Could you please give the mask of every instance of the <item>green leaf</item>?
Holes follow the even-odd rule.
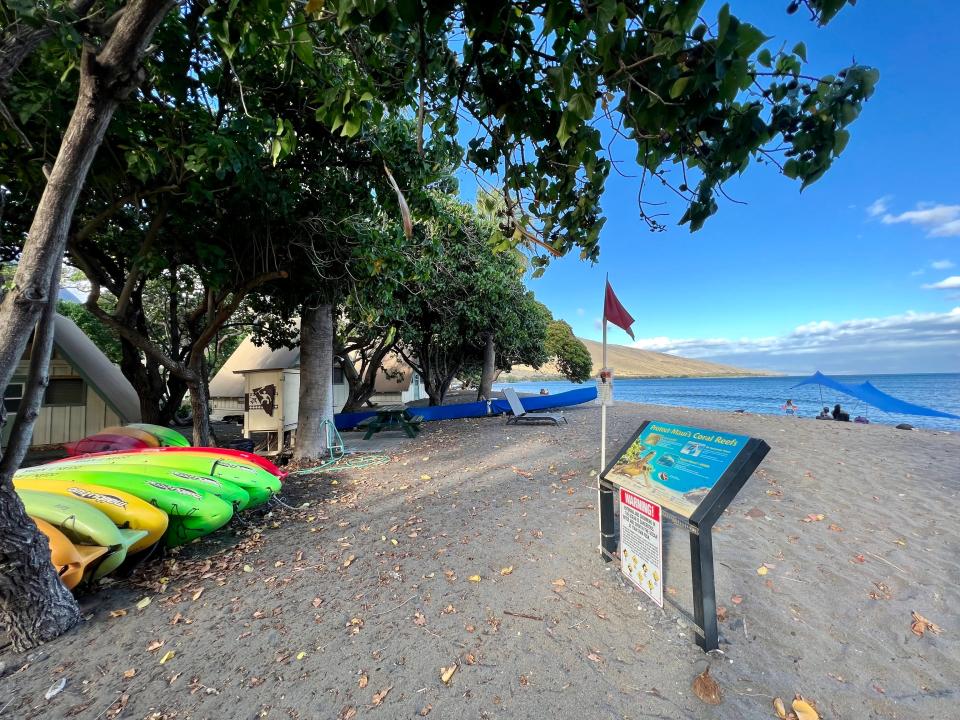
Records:
[[[718,14],[717,44],[722,44],[728,30],[730,23],[730,11],[729,4],[724,4],[721,8]]]
[[[800,57],[804,62],[807,62],[807,51],[805,43],[799,41],[794,47],[792,52],[796,55]]]
[[[757,58],[757,62],[763,66],[769,68],[772,66],[772,57],[769,49],[764,48],[758,53]]]
[[[840,155],[848,144],[850,138],[850,134],[847,130],[841,129],[835,133],[833,153],[836,155]]]
[[[679,78],[674,82],[669,91],[669,95],[672,100],[681,96],[691,82],[693,78],[692,76],[684,76]]]
[[[783,173],[787,178],[796,179],[799,174],[799,165],[798,161],[794,159],[791,159],[786,161],[783,167]]]
[[[353,113],[345,122],[342,130],[341,135],[345,137],[353,137],[358,133],[361,127],[361,121],[360,117]]]

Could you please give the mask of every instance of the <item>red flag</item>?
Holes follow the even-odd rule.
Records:
[[[634,321],[633,317],[629,313],[620,302],[614,292],[608,280],[606,284],[604,307],[604,319],[620,327],[630,335],[631,339],[635,339],[631,326]]]

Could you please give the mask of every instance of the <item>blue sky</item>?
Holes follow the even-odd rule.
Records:
[[[552,263],[543,278],[528,281],[529,288],[582,337],[599,339],[604,273],[636,321],[634,329],[640,347],[752,367],[791,372],[960,372],[960,133],[956,132],[960,101],[954,69],[960,66],[960,44],[948,41],[948,32],[960,25],[960,2],[917,0],[907,5],[891,0],[863,1],[844,10],[827,28],[817,28],[801,13],[786,15],[786,1],[742,0],[731,2],[732,11],[774,37],[767,47],[806,42],[811,72],[824,75],[855,61],[881,69],[877,91],[851,129],[852,141],[829,173],[801,194],[798,185],[765,166],[753,166],[726,190],[746,206],[721,201],[721,210],[695,235],[675,224],[684,210],[679,204],[668,204],[668,231],[653,234],[637,219],[637,178],[610,177],[602,205],[608,219],[601,238],[601,260],[594,267],[571,256]],[[631,344],[628,335],[611,327],[610,342]],[[714,18],[720,3],[709,2],[705,15]],[[630,164],[631,153],[623,146],[617,158]]]

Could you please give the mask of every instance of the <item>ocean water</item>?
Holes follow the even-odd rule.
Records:
[[[831,408],[838,402],[852,418],[862,414],[872,422],[890,424],[909,423],[916,427],[960,431],[960,420],[888,414],[833,390],[812,385],[793,388],[803,377],[748,377],[741,378],[614,379],[614,400],[661,405],[733,411],[740,409],[752,413],[783,414],[781,407],[789,397],[798,405],[801,417],[814,418],[825,404]],[[915,374],[834,376],[842,382],[852,384],[868,380],[881,390],[905,401],[954,414],[960,415],[960,373],[945,374]],[[522,392],[536,393],[543,387],[554,393],[584,386],[564,381],[539,381],[495,385],[497,389],[508,386]]]

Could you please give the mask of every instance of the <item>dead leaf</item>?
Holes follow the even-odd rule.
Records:
[[[820,720],[820,716],[812,702],[805,699],[797,694],[792,703],[793,710],[798,720]]]
[[[142,599],[136,603],[136,607],[141,610],[145,609],[151,602],[151,597],[147,596]]]
[[[529,684],[529,679],[527,675],[521,674],[519,677],[519,684],[524,687],[528,686]]]
[[[939,634],[943,631],[941,628],[913,610],[911,613],[912,620],[911,625],[911,631],[919,637],[923,637],[925,631],[928,630],[935,634]]]
[[[740,595],[736,594],[731,597],[731,602],[736,605],[738,605],[742,603],[743,599],[744,598]]]
[[[413,223],[408,204],[400,188],[385,162],[383,166],[390,185],[396,194],[401,214],[404,233],[407,239],[412,239],[413,235]]]
[[[315,608],[319,608],[323,603],[323,599],[319,597],[315,597],[312,601],[311,605]]]
[[[477,574],[473,575],[472,575],[467,579],[471,582],[477,583],[481,582],[481,576]]]
[[[165,644],[165,640],[153,640],[148,644],[147,648],[146,648],[148,652],[153,652],[159,649]]]
[[[709,673],[710,668],[709,664],[704,671],[695,678],[692,684],[693,693],[704,702],[713,705],[719,705],[722,701],[722,696],[720,686],[716,681]]]
[[[118,618],[127,615],[127,611],[124,609],[118,609],[110,611],[109,616],[112,618]]]
[[[769,571],[765,564],[763,565],[758,568],[757,569],[757,574],[761,576],[765,576]]]
[[[511,466],[511,469],[518,475],[526,479],[530,479],[533,477],[533,473],[522,470],[514,466]]]
[[[422,717],[426,717],[432,710],[432,704],[428,704],[419,711],[419,715]]]
[[[728,618],[728,613],[727,608],[723,606],[719,606],[716,611],[717,615],[718,622],[725,622]]]
[[[829,530],[836,532],[843,532],[843,528],[835,523],[831,523],[828,527]]]
[[[823,514],[820,513],[816,514],[809,514],[801,520],[806,523],[817,522],[824,520],[826,516]]]
[[[593,652],[592,652],[587,655],[587,658],[596,663],[598,663],[602,662],[602,658],[600,656]]]
[[[201,588],[194,592],[192,596],[192,600],[195,601],[199,599],[202,595],[205,589],[206,588]]]
[[[67,677],[62,677],[47,690],[44,696],[46,700],[50,700],[61,692],[62,692],[67,683]]]
[[[345,706],[341,711],[339,716],[339,720],[351,720],[356,716],[357,712],[354,706]]]
[[[745,513],[746,516],[752,518],[761,518],[765,517],[765,512],[757,507],[753,507]]]
[[[134,667],[123,672],[123,678],[128,679],[133,678],[137,673],[137,671]]]
[[[559,578],[550,583],[555,587],[565,587],[566,583],[564,579],[563,578]]]
[[[419,610],[414,613],[413,620],[414,624],[423,627],[426,623],[426,618]]]
[[[393,686],[388,686],[379,692],[374,694],[372,700],[372,705],[376,706],[380,705],[390,692]]]
[[[456,663],[455,663],[449,667],[442,667],[440,677],[443,683],[449,685],[454,675],[460,666]]]
[[[368,684],[369,680],[368,675],[364,674],[359,678],[358,687],[361,689],[365,688]]]
[[[175,656],[175,651],[172,650],[165,653],[161,658],[159,662],[160,664],[164,664],[170,660]]]
[[[346,558],[342,564],[342,567],[345,568],[349,567],[354,561],[356,556],[351,554]]]
[[[865,558],[863,554],[856,554],[850,561],[850,562],[858,564],[862,564],[865,563]]]
[[[477,662],[476,657],[471,653],[467,653],[464,658],[468,665],[475,665]]]
[[[512,574],[514,568],[513,565],[502,568],[500,572],[501,576],[506,576]]]
[[[787,720],[787,714],[785,706],[781,698],[777,697],[773,699],[773,706],[778,719],[781,720]]]

